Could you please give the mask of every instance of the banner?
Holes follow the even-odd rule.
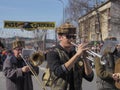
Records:
[[[4,28],[18,29],[23,29],[31,31],[32,30],[37,30],[35,29],[39,30],[42,30],[55,29],[55,22],[29,22],[15,21],[4,21]]]

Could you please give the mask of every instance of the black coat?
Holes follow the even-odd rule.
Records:
[[[51,83],[53,83],[51,87],[52,87],[51,90],[82,90],[82,79],[84,78],[88,81],[92,81],[94,76],[94,75],[93,71],[90,75],[86,75],[84,71],[85,71],[84,68],[84,63],[82,59],[80,58],[78,58],[78,59],[74,65],[74,66],[70,71],[66,69],[66,66],[65,68],[64,63],[65,63],[77,52],[74,49],[74,47],[69,53],[63,48],[59,45],[57,46],[51,51],[47,53],[47,57],[48,67],[50,68],[51,72],[54,72],[51,75],[52,79],[53,77],[53,82]]]
[[[6,78],[6,89],[9,90],[33,90],[33,85],[31,76],[31,72],[23,73],[22,71],[22,67],[25,66],[25,62],[22,60],[17,60],[15,56],[13,55],[9,56],[8,55],[4,63],[3,68],[3,72]],[[34,68],[38,75],[39,69],[38,67],[34,67]]]

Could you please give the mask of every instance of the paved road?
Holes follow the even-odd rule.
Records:
[[[94,80],[91,82],[89,82],[85,80],[83,80],[83,84],[82,87],[83,85],[83,90],[97,90],[96,87],[96,82],[95,84],[96,76],[95,74]],[[2,72],[0,72],[0,90],[6,90],[5,87],[6,89],[5,84],[5,78]],[[33,87],[34,85],[34,90],[42,90],[40,86],[36,80],[36,78],[35,80],[33,76],[33,85],[34,83]],[[41,77],[44,71],[43,70],[41,67],[44,67],[45,65],[45,63],[39,67],[41,68],[40,70],[39,79],[41,82]],[[49,86],[47,89],[48,90],[50,90]]]
[[[85,80],[83,80],[83,84],[82,87],[83,85],[83,90],[97,90],[96,79],[96,74],[94,69],[93,68],[94,72],[94,75],[95,73],[94,78],[92,82],[89,82]]]

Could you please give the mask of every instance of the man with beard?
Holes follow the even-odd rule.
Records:
[[[23,41],[17,40],[13,42],[12,51],[12,53],[7,55],[7,57],[5,61],[4,60],[3,68],[3,72],[6,78],[6,90],[33,90],[33,85],[31,75],[32,74],[29,68],[29,66],[27,66],[21,57],[22,50],[25,46],[25,42]],[[34,66],[33,67],[37,74],[39,73],[39,68]]]

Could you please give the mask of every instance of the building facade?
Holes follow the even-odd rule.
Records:
[[[78,19],[80,33],[79,34],[82,42],[83,41],[101,41],[105,39],[106,37],[110,36],[117,37],[117,38],[120,42],[120,0],[109,0],[103,3],[99,6],[98,6],[89,12],[85,15],[79,18],[79,21]]]

